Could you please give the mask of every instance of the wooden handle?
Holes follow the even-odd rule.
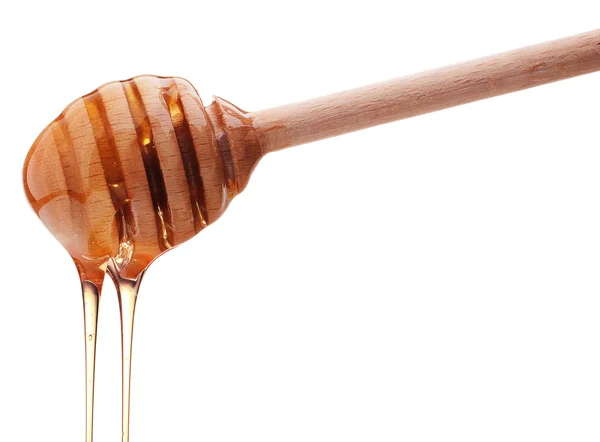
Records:
[[[260,145],[265,153],[338,135],[483,99],[585,74],[600,70],[600,29],[571,37],[519,49],[463,63],[392,80],[310,100],[247,114],[257,132]]]

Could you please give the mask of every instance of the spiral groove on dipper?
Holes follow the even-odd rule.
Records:
[[[134,122],[138,145],[144,167],[153,208],[154,208],[156,228],[159,247],[163,250],[170,248],[173,240],[171,213],[168,203],[164,180],[160,166],[160,161],[154,143],[152,130],[140,93],[134,80],[122,81],[122,85],[131,116]]]
[[[217,105],[217,118],[210,118],[193,86],[183,78],[142,76],[123,81],[108,83],[71,103],[60,116],[43,131],[30,151],[25,166],[26,193],[34,209],[46,225],[76,260],[105,260],[120,253],[123,243],[133,244],[131,262],[141,269],[162,252],[189,239],[221,215],[230,199],[238,193],[227,128],[212,126],[222,123],[221,108]]]

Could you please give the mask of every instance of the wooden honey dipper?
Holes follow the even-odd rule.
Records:
[[[180,78],[143,76],[120,82],[109,83],[73,102],[40,135],[27,156],[24,174],[25,189],[30,202],[42,220],[75,259],[83,278],[96,282],[103,278],[103,268],[110,257],[121,257],[124,277],[134,277],[162,252],[189,239],[221,215],[230,200],[244,189],[254,167],[265,154],[277,150],[583,74],[600,70],[600,30],[576,36],[299,103],[249,113],[218,97],[205,109],[193,85]]]
[[[302,102],[256,112],[246,112],[218,96],[210,106],[204,107],[194,87],[182,78],[146,76],[106,84],[70,104],[40,135],[29,152],[25,163],[24,180],[27,197],[37,214],[72,256],[77,265],[84,290],[84,300],[96,306],[107,266],[120,291],[122,309],[133,318],[137,288],[144,270],[163,252],[186,241],[220,217],[231,199],[242,191],[258,161],[269,152],[556,81],[600,70],[600,29],[575,36]],[[86,314],[86,336],[90,336],[88,347],[88,366],[94,362],[96,311],[92,308]],[[124,333],[124,360],[131,355],[131,336]],[[124,441],[128,417],[128,398],[124,398]],[[93,383],[88,391],[88,409],[93,405]],[[129,370],[124,369],[124,393],[128,388]],[[91,438],[91,422],[88,414],[88,442]]]

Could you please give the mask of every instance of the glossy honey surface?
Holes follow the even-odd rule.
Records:
[[[143,76],[128,80],[109,83],[74,101],[38,136],[27,157],[24,170],[24,183],[28,199],[43,223],[68,251],[77,264],[82,280],[97,281],[103,277],[107,262],[111,257],[116,259],[124,276],[134,277],[141,272],[161,253],[188,240],[221,215],[231,197],[237,193],[230,159],[229,144],[225,138],[218,140],[210,118],[193,86],[182,78]]]

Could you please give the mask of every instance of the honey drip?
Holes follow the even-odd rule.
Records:
[[[124,278],[120,272],[118,261],[114,259],[111,259],[108,266],[108,271],[116,285],[120,310],[121,328],[122,362],[122,442],[129,442],[130,399],[131,371],[131,364],[135,310],[137,298],[141,281],[143,276],[143,272],[134,279]]]
[[[82,287],[84,311],[85,344],[86,372],[86,442],[92,442],[93,438],[94,395],[95,379],[96,341],[97,333],[98,313],[100,297],[100,289],[93,283],[89,281],[82,281]]]

